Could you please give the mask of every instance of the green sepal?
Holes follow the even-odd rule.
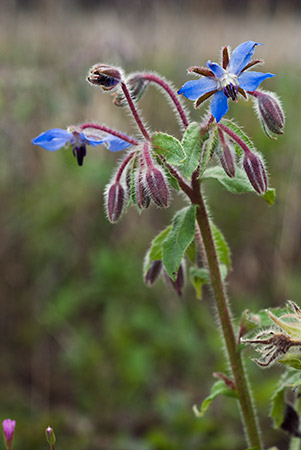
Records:
[[[150,267],[152,262],[157,260],[161,260],[163,259],[162,250],[162,246],[165,239],[166,239],[172,228],[172,226],[170,225],[159,233],[151,242],[150,248],[149,249],[146,254],[144,262],[144,274],[145,276]]]
[[[186,155],[181,143],[174,137],[165,133],[157,132],[152,135],[152,143],[154,152],[159,155],[163,155],[166,160],[166,162],[172,165],[182,166],[183,162],[186,157]]]
[[[197,122],[192,122],[187,128],[183,136],[182,143],[183,148],[186,155],[186,158],[181,168],[184,175],[189,179],[198,166],[201,160],[203,146],[203,142],[208,138],[208,133],[202,134],[201,126]]]
[[[190,280],[195,290],[197,300],[201,300],[202,298],[202,288],[204,284],[209,284],[210,282],[210,276],[207,269],[193,266],[189,268],[189,274]]]
[[[177,212],[172,221],[172,229],[163,243],[163,263],[167,273],[172,280],[175,281],[180,264],[188,247],[194,238],[195,228],[196,205],[192,205]]]
[[[206,412],[214,399],[218,396],[221,395],[228,396],[226,397],[238,398],[238,395],[236,390],[231,389],[227,386],[223,380],[217,380],[213,385],[210,392],[210,395],[206,397],[198,411],[195,407],[194,409],[197,416],[198,417],[203,417]]]

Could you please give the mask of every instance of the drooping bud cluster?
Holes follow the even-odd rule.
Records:
[[[122,78],[121,71],[117,68],[109,65],[103,64],[95,64],[90,70],[87,79],[91,84],[102,87],[105,90],[111,90],[118,85]]]
[[[263,128],[265,132],[269,137],[273,137],[273,134],[280,135],[284,133],[284,129],[285,121],[284,113],[279,99],[275,93],[263,91],[255,91],[251,93],[254,98],[254,103],[256,110],[258,116],[261,122]]]

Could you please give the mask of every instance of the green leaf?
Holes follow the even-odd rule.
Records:
[[[222,233],[216,226],[213,222],[214,221],[210,220],[210,224],[212,232],[213,238],[217,252],[218,260],[220,264],[224,264],[228,270],[231,270],[231,254],[230,249]]]
[[[184,175],[189,179],[198,166],[200,162],[202,154],[203,143],[208,137],[208,132],[201,136],[201,127],[197,122],[192,122],[185,131],[183,136],[182,143],[183,148],[186,155],[186,158],[182,166],[182,171]]]
[[[277,391],[276,391],[276,392],[272,399],[272,406],[270,414],[270,416],[273,420],[274,429],[275,428],[279,428],[283,422],[284,418],[285,408],[285,398],[284,393],[285,387]]]
[[[172,224],[172,229],[163,243],[163,263],[167,273],[171,279],[175,281],[178,270],[186,250],[193,240],[195,231],[195,225],[196,205],[192,205],[181,210],[174,216]]]
[[[284,358],[277,361],[277,362],[289,367],[293,368],[299,371],[301,370],[301,355],[297,355],[289,352],[289,353],[286,354]]]
[[[200,409],[197,414],[198,417],[203,417],[206,412],[211,404],[212,402],[217,396],[222,395],[229,397],[235,398],[239,397],[236,391],[231,389],[227,386],[223,380],[217,380],[213,385],[211,389],[210,394],[202,403]]]
[[[214,166],[216,167],[211,167],[206,170],[202,178],[203,180],[210,179],[214,179],[218,181],[230,192],[234,194],[242,194],[251,192],[256,193],[254,189],[250,183],[243,169],[236,167],[236,172],[235,177],[231,178],[227,176],[222,167],[218,166]],[[267,201],[269,205],[273,205],[275,198],[275,189],[269,188],[262,198]]]
[[[288,388],[295,388],[301,385],[300,372],[295,370],[288,369],[286,373],[281,377],[279,385],[276,390],[272,399],[272,405],[271,410],[269,415],[273,419],[274,427],[279,428],[283,422],[284,418],[285,408],[285,390]]]
[[[151,245],[145,257],[144,264],[144,273],[145,275],[148,271],[150,267],[152,262],[156,260],[161,260],[163,259],[162,252],[162,245],[165,239],[166,239],[172,228],[172,226],[169,226],[162,231],[152,240]]]
[[[153,148],[154,152],[160,155],[163,155],[168,163],[172,165],[182,165],[182,164],[186,157],[186,155],[181,143],[175,138],[165,133],[157,132],[152,135],[152,140]]]
[[[190,280],[195,290],[197,299],[200,300],[202,299],[202,288],[204,284],[209,284],[210,282],[210,277],[207,269],[193,266],[189,268],[189,272]]]

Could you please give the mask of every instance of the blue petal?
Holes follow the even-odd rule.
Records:
[[[217,83],[213,78],[205,77],[206,78],[201,78],[198,80],[194,80],[186,82],[178,92],[178,94],[182,94],[187,98],[191,100],[196,100],[203,95],[217,88]]]
[[[63,129],[56,128],[47,131],[47,132],[41,134],[31,141],[34,145],[38,145],[49,151],[55,151],[63,147],[68,143],[71,143],[73,139],[73,134]]]
[[[228,103],[228,99],[224,93],[223,91],[217,91],[214,95],[212,100],[211,103],[211,112],[212,114],[215,118],[218,123],[221,119],[227,112],[229,108]]]
[[[104,140],[102,137],[102,139],[98,138],[91,137],[87,136],[83,133],[79,133],[79,135],[83,144],[87,143],[88,144],[92,146],[100,145],[103,144]]]
[[[250,62],[255,50],[255,45],[263,45],[252,41],[248,41],[243,43],[236,47],[232,53],[227,69],[230,72],[236,75],[240,73],[246,65]]]
[[[213,63],[209,60],[206,65],[212,71],[216,77],[220,78],[221,77],[225,74],[225,70],[218,64],[214,62]]]
[[[131,144],[117,137],[114,136],[104,139],[104,143],[108,149],[109,150],[113,152],[117,152],[129,147]]]
[[[254,91],[265,79],[276,76],[274,75],[275,74],[250,71],[251,72],[248,71],[244,72],[238,76],[239,86],[243,89],[247,91]]]

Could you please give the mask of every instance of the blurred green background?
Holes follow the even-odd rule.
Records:
[[[117,1],[0,1],[0,202],[1,206],[0,273],[0,420],[9,417],[17,420],[15,448],[23,450],[45,448],[44,429],[50,424],[56,431],[59,449],[88,450],[242,450],[245,446],[236,403],[233,399],[216,399],[204,419],[195,419],[191,405],[199,404],[208,392],[213,381],[212,372],[225,370],[225,362],[214,317],[215,313],[207,290],[201,303],[195,299],[193,290],[188,286],[181,300],[160,281],[151,291],[143,285],[142,262],[150,241],[170,220],[176,208],[183,206],[183,199],[175,197],[173,206],[168,210],[149,209],[141,216],[132,208],[116,226],[109,225],[103,211],[103,190],[119,157],[102,148],[90,149],[83,168],[78,167],[70,151],[53,153],[32,146],[31,139],[46,129],[95,120],[132,134],[136,131],[127,115],[111,103],[111,97],[88,85],[85,78],[90,66],[98,62],[122,65],[126,71],[149,70],[158,71],[179,87],[187,80],[186,69],[192,65],[204,65],[207,59],[217,60],[221,46],[230,44],[233,48],[247,39],[264,43],[264,47],[257,47],[256,56],[266,60],[265,71],[277,73],[277,77],[264,83],[264,88],[276,91],[282,98],[287,120],[285,135],[276,141],[269,140],[262,131],[249,101],[231,105],[230,114],[241,123],[265,156],[270,172],[270,184],[277,189],[277,203],[271,208],[255,195],[231,196],[213,181],[206,187],[212,213],[232,248],[233,270],[229,278],[229,292],[233,302],[234,316],[238,318],[242,311],[281,305],[289,298],[300,303],[301,231],[300,181],[301,177],[300,126],[301,33],[299,1]],[[263,371],[250,361],[253,352],[247,352],[247,363],[267,445],[288,449],[287,437],[274,429],[268,416],[270,398],[281,373],[280,368]],[[141,103],[145,119],[153,129],[180,134],[169,106],[156,90],[149,89]],[[196,121],[200,113],[187,101]]]

